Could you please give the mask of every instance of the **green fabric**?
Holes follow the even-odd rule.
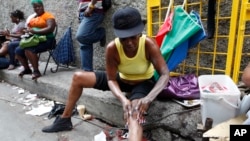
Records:
[[[203,28],[199,25],[197,20],[195,16],[190,16],[181,6],[177,6],[174,10],[174,15],[172,23],[172,28],[170,32],[164,37],[162,45],[160,49],[163,56],[166,62],[168,60],[174,48],[178,46],[182,43],[187,40],[196,33]]]
[[[55,38],[54,33],[50,33],[46,34],[46,37],[49,38],[54,38],[54,36]],[[41,29],[36,27],[35,27],[31,28],[35,31]],[[41,36],[43,35],[37,34],[35,35]]]
[[[189,38],[196,34],[198,31],[202,30],[202,28],[199,24],[195,15],[189,14],[181,7],[183,6],[176,6],[174,10],[174,14],[172,24],[172,29],[166,34],[164,38],[160,49],[161,51],[161,53],[166,63],[171,55],[171,54],[175,47],[179,46],[179,45],[188,40],[189,40]],[[155,71],[154,76],[156,80],[159,78],[159,74]]]
[[[31,4],[38,3],[43,4],[42,0],[31,0]]]
[[[22,38],[19,44],[22,49],[26,48],[31,47],[37,46],[40,42],[45,42],[47,40],[46,36],[42,35],[44,36],[33,35],[33,36],[25,38]]]

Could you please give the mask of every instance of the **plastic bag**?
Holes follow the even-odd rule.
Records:
[[[158,96],[160,98],[171,98],[175,99],[186,100],[199,99],[200,97],[200,92],[198,83],[198,79],[196,75],[194,74],[185,74],[187,75],[183,75],[175,77],[171,77],[167,85]]]

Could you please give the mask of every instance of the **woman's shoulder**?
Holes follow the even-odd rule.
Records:
[[[46,10],[42,16],[46,18],[51,18],[55,19],[54,15],[50,12],[47,11]]]
[[[157,43],[155,39],[151,37],[146,35],[145,42],[145,44],[153,45],[157,45]]]
[[[24,20],[20,21],[17,25],[18,27],[22,28],[26,27],[25,26],[26,21]]]

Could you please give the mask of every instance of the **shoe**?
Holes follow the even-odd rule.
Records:
[[[32,74],[32,71],[29,69],[25,69],[19,73],[19,77],[23,77],[21,76],[28,74]]]
[[[64,131],[68,131],[73,129],[73,124],[72,126],[71,118],[62,118],[58,115],[52,125],[44,127],[42,130],[42,132],[50,133],[55,132]]]
[[[32,80],[34,80],[40,77],[41,75],[40,71],[39,70],[35,70],[32,75]]]
[[[104,36],[100,41],[100,45],[101,47],[105,47],[106,43],[106,31],[104,35]]]
[[[11,70],[15,69],[15,66],[13,65],[9,65],[10,66],[6,69]]]

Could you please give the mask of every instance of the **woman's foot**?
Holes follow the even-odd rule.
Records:
[[[6,69],[11,70],[15,69],[15,66],[13,65],[9,65],[10,66]]]
[[[40,71],[38,70],[34,70],[34,71],[32,75],[32,80],[34,80],[40,77],[41,75]]]
[[[32,74],[32,71],[29,69],[25,69],[19,73],[19,77],[23,77],[21,76],[28,74]]]

